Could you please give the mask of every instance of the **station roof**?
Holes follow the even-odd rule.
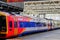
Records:
[[[1,2],[0,0],[0,10],[10,12],[22,12],[23,10],[23,8],[18,7],[10,5],[4,2]]]

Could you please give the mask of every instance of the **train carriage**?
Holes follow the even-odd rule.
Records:
[[[37,21],[33,20],[33,18],[27,17],[26,16],[14,15],[8,14],[10,13],[0,11],[0,38],[8,38],[14,36],[25,34],[33,32],[43,31],[46,30],[44,31],[53,29],[55,28],[52,28],[52,25],[49,25],[53,23],[49,23],[40,21],[35,20]],[[57,28],[58,28],[58,27],[57,26]]]
[[[17,17],[16,17],[5,12],[1,12],[0,10],[0,38],[6,38],[4,37],[8,38],[7,37],[15,36],[21,33],[21,31],[22,33],[24,28],[21,28],[19,27]]]
[[[30,21],[31,18],[20,16],[12,15],[6,12],[4,12],[0,11],[0,38],[6,38],[10,37],[15,36],[24,32],[25,28],[21,28],[19,24],[20,22],[24,22],[28,21],[26,22]]]

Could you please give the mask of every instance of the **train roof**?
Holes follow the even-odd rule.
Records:
[[[0,11],[0,15],[8,16],[11,15],[6,12],[4,12]]]
[[[16,14],[13,15],[7,12],[0,11],[0,15],[9,16],[21,18],[26,18],[33,19],[31,17],[23,16]]]

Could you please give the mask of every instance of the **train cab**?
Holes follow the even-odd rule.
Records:
[[[18,22],[14,20],[14,16],[10,15],[9,13],[3,12],[0,11],[0,38],[8,38],[9,37],[18,35],[18,23],[17,25]]]
[[[7,32],[7,19],[6,21],[7,18],[5,14],[2,14],[2,12],[0,12],[0,37],[5,37]],[[3,13],[4,13],[4,12],[3,11]]]
[[[18,34],[22,34],[24,32],[25,28],[21,28],[20,26],[20,22],[26,21],[30,21],[30,18],[25,17],[21,16],[12,15],[8,13],[4,12],[1,12],[0,10],[0,38],[8,38],[13,36],[17,36]]]

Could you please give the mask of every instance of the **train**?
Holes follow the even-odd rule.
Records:
[[[45,31],[50,30],[56,28],[51,24],[53,24],[53,22],[49,22],[45,21],[43,23],[41,19],[41,21],[38,21],[32,18],[25,16],[15,15],[17,14],[13,15],[8,13],[9,12],[4,12],[0,11],[0,38],[9,38],[15,36],[24,34],[34,32],[40,31],[44,31],[45,29]],[[59,27],[55,27],[57,28]]]

